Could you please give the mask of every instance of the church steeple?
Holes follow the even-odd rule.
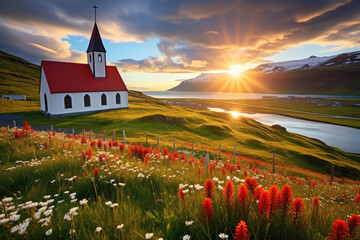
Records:
[[[94,77],[101,77],[105,78],[106,76],[106,51],[103,44],[98,28],[96,22],[96,6],[97,5],[93,6],[95,14],[95,21],[87,52],[88,63],[92,71]]]

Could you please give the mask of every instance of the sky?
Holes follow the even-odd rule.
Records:
[[[107,63],[116,65],[129,89],[146,90],[166,90],[179,84],[181,80],[192,78],[203,72],[228,71],[239,65],[243,69],[252,68],[262,63],[306,58],[312,55],[319,56],[328,56],[360,49],[360,0],[204,0],[108,0],[104,1],[86,0],[63,0],[59,1],[39,0],[0,0],[0,50],[16,55],[39,65],[42,60],[53,60],[75,62],[86,62],[86,52],[94,22],[94,12],[92,6],[97,5],[97,24],[107,52]]]

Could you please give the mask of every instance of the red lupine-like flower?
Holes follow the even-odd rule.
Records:
[[[210,175],[212,176],[214,171],[214,164],[212,163],[210,163],[209,166]]]
[[[258,185],[257,181],[255,180],[257,179],[253,179],[249,177],[246,177],[245,180],[245,182],[248,188],[251,192],[253,195],[254,193],[254,192],[256,188]]]
[[[262,190],[260,194],[259,202],[258,207],[258,212],[262,215],[267,215],[269,213],[270,207],[270,199],[268,191],[264,190]]]
[[[205,195],[207,198],[211,198],[213,194],[214,188],[215,186],[212,180],[211,179],[207,179],[204,186],[205,191]]]
[[[96,143],[95,141],[91,141],[90,145],[91,147],[95,147]]]
[[[178,193],[178,195],[179,199],[184,200],[185,195],[182,190],[183,190],[183,188],[179,188]]]
[[[315,181],[311,181],[310,186],[310,188],[314,189],[316,185],[317,185],[319,184]]]
[[[124,144],[120,144],[119,148],[121,152],[123,152],[125,148],[125,145]]]
[[[248,240],[249,238],[248,233],[248,229],[246,224],[242,219],[237,226],[235,230],[235,240]]]
[[[83,135],[81,138],[81,144],[83,144],[87,143],[87,141],[85,137]]]
[[[347,221],[349,229],[350,234],[358,227],[360,226],[360,217],[358,215],[354,214],[347,220]]]
[[[277,186],[271,185],[269,189],[270,205],[270,214],[274,214],[277,210],[279,202],[278,201],[278,191]]]
[[[87,152],[87,155],[90,160],[92,157],[92,150],[90,147]]]
[[[317,211],[318,211],[320,202],[318,197],[314,197],[312,201],[312,205],[314,210]]]
[[[244,170],[244,177],[248,176],[247,175],[247,170]]]
[[[357,194],[354,200],[356,203],[360,203],[360,194]]]
[[[254,197],[257,199],[261,198],[260,197],[261,192],[264,190],[263,187],[257,187],[254,192]]]
[[[241,205],[245,205],[248,201],[249,200],[248,197],[248,190],[245,184],[241,184],[239,187],[238,194],[238,203]]]
[[[82,151],[81,153],[81,157],[82,157],[84,161],[86,157],[86,155],[85,151]]]
[[[229,217],[230,215],[233,202],[234,195],[234,191],[232,182],[230,180],[226,182],[225,185],[223,192],[223,200],[224,206],[227,208],[228,214]]]
[[[144,159],[144,163],[146,167],[147,166],[149,161],[149,157],[148,154],[146,154]]]
[[[228,172],[227,171],[223,166],[222,171],[222,175],[224,175]]]
[[[204,222],[208,221],[212,221],[213,219],[212,220],[213,212],[213,207],[212,202],[210,198],[206,198],[203,200],[202,211],[202,217]]]
[[[199,178],[202,174],[202,170],[201,167],[198,167],[197,172],[197,173],[199,176]]]
[[[93,172],[95,177],[97,177],[99,174],[99,169],[97,168],[95,168]]]
[[[340,219],[337,219],[333,224],[331,229],[329,233],[329,239],[332,240],[340,240],[345,239],[349,237],[349,232],[348,227],[345,221]]]
[[[113,144],[111,140],[109,140],[108,144],[109,148],[112,148]]]
[[[97,142],[97,147],[100,148],[102,147],[102,139],[98,139]]]
[[[108,147],[106,143],[104,143],[103,146],[105,151],[107,151],[107,147]]]
[[[290,214],[292,217],[294,224],[296,224],[296,223],[303,212],[304,210],[303,199],[301,198],[296,198],[292,203],[291,205]]]
[[[290,186],[285,184],[280,192],[280,202],[283,213],[286,214],[290,205],[291,205],[292,199],[292,190]]]

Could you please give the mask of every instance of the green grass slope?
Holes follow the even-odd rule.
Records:
[[[318,140],[274,129],[247,118],[234,118],[205,110],[196,110],[168,104],[157,99],[146,96],[139,92],[129,91],[129,109],[119,110],[67,117],[61,117],[53,119],[46,117],[39,113],[39,103],[36,97],[28,101],[21,102],[2,100],[2,113],[11,113],[20,112],[29,123],[35,126],[53,125],[55,129],[60,128],[74,128],[79,131],[93,129],[95,138],[98,132],[106,131],[109,137],[114,128],[117,132],[117,138],[121,138],[121,130],[126,130],[127,140],[131,142],[142,140],[144,143],[147,136],[150,144],[154,145],[158,136],[162,146],[172,146],[172,142],[175,138],[177,143],[188,142],[216,148],[222,143],[222,149],[232,152],[235,144],[237,144],[237,152],[242,155],[267,160],[272,159],[272,153],[276,154],[278,163],[290,164],[329,174],[331,162],[337,165],[336,172],[338,176],[349,174],[354,178],[358,172],[349,168],[360,170],[360,156],[343,152],[328,146]],[[37,95],[37,89],[28,87],[24,89],[26,95]],[[17,77],[15,85],[27,84],[31,80]],[[8,87],[14,89],[13,84]]]

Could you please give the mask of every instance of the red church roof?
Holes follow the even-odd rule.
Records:
[[[116,91],[128,91],[116,67],[114,66],[106,66],[106,78],[94,78],[91,70],[89,64],[69,63],[65,62],[47,61],[43,61],[41,62],[51,93],[85,92],[93,92]]]

